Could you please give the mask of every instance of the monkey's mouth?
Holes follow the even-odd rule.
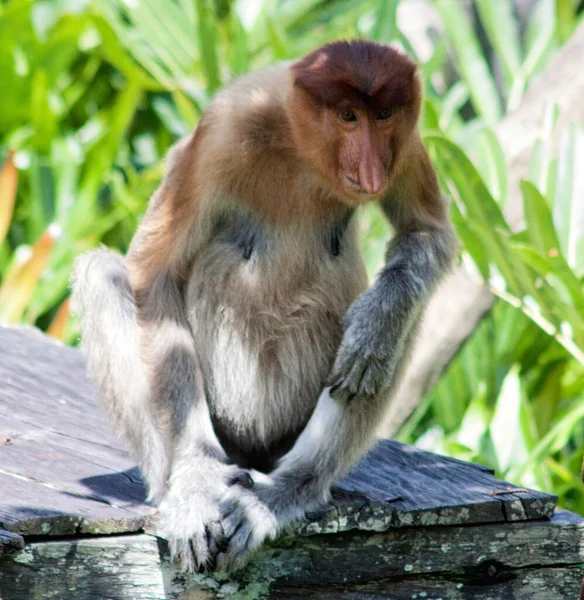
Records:
[[[373,197],[368,191],[364,189],[359,180],[353,178],[345,174],[345,179],[350,185],[352,192],[358,194],[360,202],[366,202]]]
[[[364,191],[359,181],[354,179],[349,176],[345,176],[345,179],[357,190],[362,192]]]

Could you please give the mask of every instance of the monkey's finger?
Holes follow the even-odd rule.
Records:
[[[227,496],[220,502],[219,509],[222,521],[227,518],[237,509],[238,505],[238,499],[232,496]]]
[[[237,495],[232,492],[227,495],[220,503],[219,508],[224,534],[227,539],[230,539],[237,528],[245,518],[245,498],[241,495],[248,492],[242,491],[237,494]]]
[[[231,563],[234,568],[243,564],[252,547],[253,532],[250,523],[245,523],[238,528],[230,540],[230,545],[228,553]]]
[[[237,507],[228,517],[223,519],[222,524],[224,532],[226,538],[231,541],[231,539],[245,520],[245,510],[241,507]]]
[[[336,400],[341,403],[346,403],[351,393],[348,388],[345,380],[343,378],[337,387],[333,390],[331,389],[330,393],[332,397]]]
[[[211,557],[214,561],[219,553],[227,550],[228,546],[228,541],[225,536],[222,524],[218,521],[214,521],[206,524],[207,543]]]
[[[230,573],[234,571],[234,558],[232,553],[226,552],[218,555],[216,562],[216,569],[221,572]]]
[[[342,387],[337,390],[333,396],[333,398],[342,404],[347,404],[354,395],[349,390],[347,387]]]
[[[362,360],[356,360],[351,367],[339,386],[335,390],[331,390],[333,397],[340,402],[347,403],[351,401],[355,396],[359,395],[362,375],[367,366],[366,361]]]
[[[361,390],[361,384],[366,370],[368,366],[368,359],[359,359],[354,362],[345,379],[346,383],[346,386],[351,394],[354,395],[358,394]]]
[[[189,538],[181,538],[179,539],[175,539],[169,540],[169,546],[172,559],[177,559],[181,564],[183,570],[189,572],[196,570],[196,557],[191,548]]]
[[[207,532],[207,545],[209,549],[209,556],[210,556],[208,564],[209,570],[215,570],[217,567],[217,558],[221,553],[226,551],[229,546],[229,542],[223,535],[223,527],[220,528],[220,531],[212,531],[213,527],[212,525]]]
[[[226,572],[232,572],[245,565],[248,560],[250,552],[250,535],[242,530],[247,528],[241,528],[237,533],[242,533],[241,537],[232,543],[230,542],[229,548],[226,552],[222,553],[217,556],[216,566],[218,570]]]
[[[348,355],[343,357],[337,357],[328,379],[327,384],[331,386],[331,390],[333,393],[341,387],[346,379],[347,374],[352,364],[354,364],[355,359],[356,358]]]
[[[364,395],[371,397],[377,394],[382,386],[381,383],[383,379],[383,366],[379,361],[371,360],[364,373],[361,383],[361,389]]]

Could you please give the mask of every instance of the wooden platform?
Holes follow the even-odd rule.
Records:
[[[151,534],[154,509],[144,502],[145,490],[140,474],[100,410],[93,387],[84,375],[84,361],[80,352],[54,342],[34,329],[0,328],[0,599],[56,598],[61,600],[164,599],[201,600],[221,597],[236,600],[305,598],[466,600],[509,599],[552,600],[578,598],[584,569],[584,519],[572,513],[554,510],[557,498],[497,480],[488,468],[448,459],[391,441],[382,441],[338,485],[330,508],[313,515],[257,555],[250,567],[233,577],[199,574],[185,577],[169,563],[164,542]]]

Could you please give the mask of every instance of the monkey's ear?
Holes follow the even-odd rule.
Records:
[[[323,69],[319,68],[319,52],[316,51],[293,64],[291,70],[293,81],[293,87],[305,91],[313,98],[317,100],[323,101],[322,92],[328,88],[332,82],[330,80],[330,73]]]

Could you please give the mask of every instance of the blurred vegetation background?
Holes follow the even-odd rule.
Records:
[[[76,343],[78,332],[68,313],[68,278],[74,256],[101,243],[125,251],[148,199],[160,179],[164,154],[174,141],[191,131],[215,91],[238,75],[282,59],[299,57],[327,40],[358,37],[399,44],[419,61],[426,87],[423,128],[443,188],[453,199],[451,213],[462,242],[461,261],[499,297],[497,303],[399,433],[398,438],[425,448],[490,465],[511,481],[558,494],[562,505],[584,514],[584,494],[580,478],[584,441],[584,129],[577,122],[563,131],[557,152],[548,142],[558,116],[553,105],[542,114],[541,134],[534,147],[529,179],[520,183],[526,227],[513,233],[502,212],[508,196],[508,165],[493,129],[508,111],[518,107],[529,80],[542,69],[583,19],[584,0],[121,0],[0,0],[0,228],[0,323],[30,323],[69,343]],[[364,249],[370,274],[374,274],[390,231],[374,208],[362,217]]]

